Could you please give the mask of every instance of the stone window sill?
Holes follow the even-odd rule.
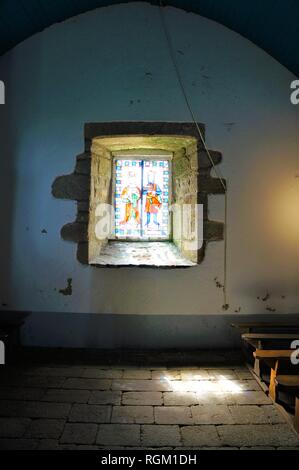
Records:
[[[196,264],[184,258],[178,249],[173,243],[168,241],[158,242],[141,242],[109,241],[107,245],[101,251],[100,255],[91,261],[89,264],[103,266],[130,266],[153,267],[171,267],[171,268],[196,266]]]

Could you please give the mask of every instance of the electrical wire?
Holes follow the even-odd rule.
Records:
[[[181,91],[193,122],[195,126],[206,153],[218,179],[219,179],[224,191],[225,200],[224,203],[224,255],[223,278],[223,309],[228,309],[227,292],[227,231],[228,209],[227,186],[227,182],[223,177],[220,171],[216,166],[211,154],[207,146],[201,130],[195,117],[195,115],[185,88],[183,80],[175,54],[170,34],[167,25],[164,13],[164,6],[162,0],[159,0],[159,10],[163,29],[168,47],[169,52]]]

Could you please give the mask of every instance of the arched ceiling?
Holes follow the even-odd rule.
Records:
[[[218,22],[239,33],[266,51],[296,75],[299,76],[299,0],[163,0],[164,4],[173,6],[187,11],[191,11]],[[127,3],[131,0],[0,0],[0,56],[25,39],[53,24],[62,21],[79,14],[99,7],[122,3]],[[152,0],[151,4],[158,4],[159,0]]]

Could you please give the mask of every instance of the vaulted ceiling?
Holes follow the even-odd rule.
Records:
[[[299,0],[163,0],[163,4],[170,5],[184,10],[193,12],[216,21],[239,33],[266,51],[299,77]],[[131,0],[0,0],[0,55],[4,53],[22,41],[56,22],[60,22],[71,17],[96,8],[121,3],[127,3]],[[159,0],[151,0],[151,4],[159,4]]]

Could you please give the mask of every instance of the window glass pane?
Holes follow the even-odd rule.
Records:
[[[169,214],[168,210],[169,188],[169,165],[167,160],[145,160],[143,167],[143,180],[142,217],[143,237],[162,238],[168,238],[168,224]]]
[[[119,159],[115,161],[116,168],[115,169],[115,235],[119,238],[123,237],[128,238],[141,238],[141,200],[142,192],[141,188],[142,176],[142,160],[123,160]]]
[[[153,160],[143,159],[133,160],[117,159],[115,162],[115,234],[116,238],[127,238],[144,240],[153,239],[169,239],[169,196],[170,166],[168,160]]]

